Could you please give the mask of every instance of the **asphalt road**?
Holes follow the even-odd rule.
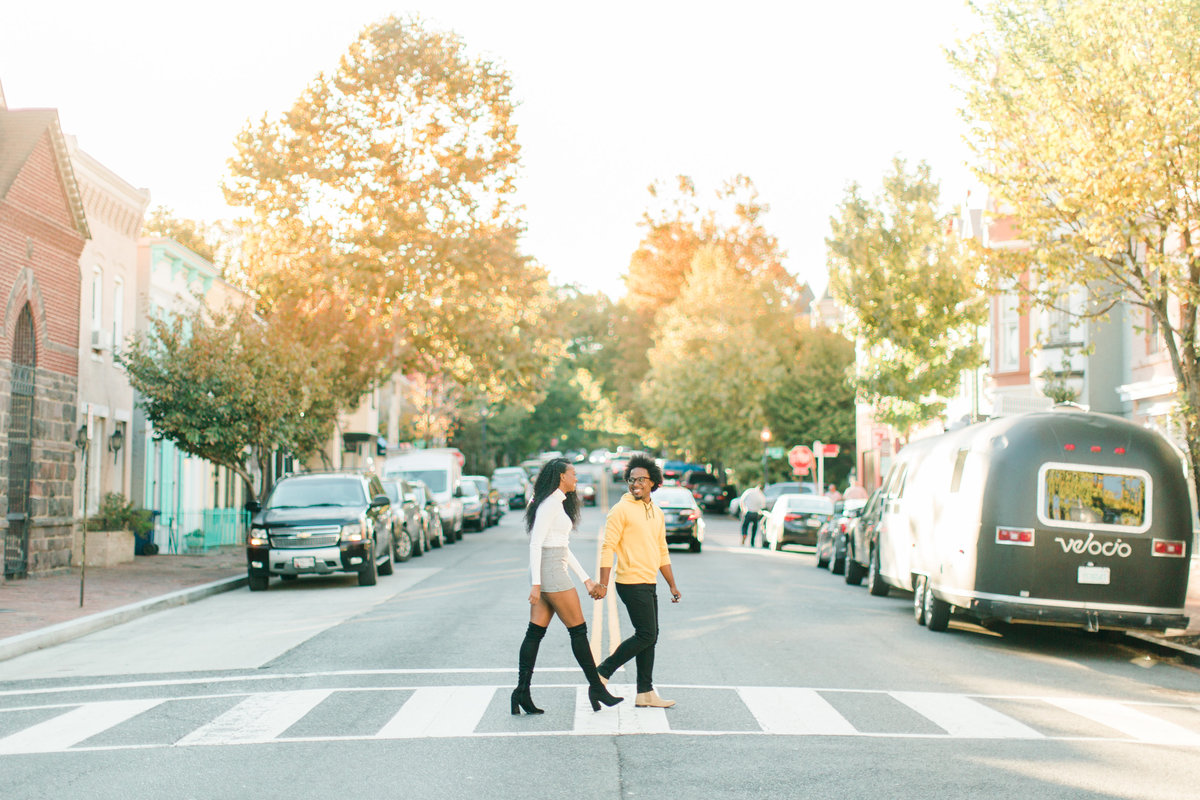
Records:
[[[908,596],[876,598],[815,567],[811,552],[739,548],[735,521],[709,514],[704,552],[672,551],[682,602],[673,606],[662,585],[656,683],[660,694],[679,701],[673,710],[633,708],[632,666],[613,677],[612,688],[629,699],[616,708],[592,713],[562,625],[554,623],[542,646],[532,694],[546,715],[510,717],[507,704],[527,615],[526,540],[518,512],[509,512],[500,526],[404,564],[374,587],[358,587],[350,577],[277,582],[265,593],[234,591],[0,664],[0,798],[299,798],[325,796],[433,798],[795,798],[1194,798],[1200,781],[1200,673],[1085,633],[1035,628],[988,630],[955,622],[941,635],[915,625]],[[603,652],[630,629],[622,608],[584,600],[596,647]],[[586,567],[595,565],[602,513],[589,508],[572,547]]]

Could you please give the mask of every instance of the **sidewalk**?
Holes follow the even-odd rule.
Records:
[[[161,609],[196,601],[217,592],[237,588],[245,584],[246,574],[245,550],[241,547],[214,548],[205,554],[139,556],[130,562],[111,567],[91,567],[86,570],[82,608],[80,604],[80,573],[78,569],[65,574],[0,582],[0,660],[66,641]]]

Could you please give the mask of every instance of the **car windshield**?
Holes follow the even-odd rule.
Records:
[[[685,507],[689,508],[694,506],[694,500],[692,495],[688,490],[678,487],[663,487],[652,492],[652,499],[655,504],[664,507],[676,508]]]
[[[522,483],[521,478],[513,473],[509,475],[494,475],[492,481],[494,486],[498,488],[519,488]]]
[[[695,484],[705,483],[710,484],[717,484],[718,480],[716,476],[709,473],[694,473],[690,473],[687,477],[688,482]]]
[[[577,474],[577,482],[581,484],[588,484],[590,485],[595,483],[595,477],[590,473],[585,473],[581,472]]]
[[[394,481],[384,481],[382,483],[385,493],[389,499],[390,502],[394,504],[400,502],[400,493],[399,484]]]
[[[464,497],[476,497],[480,494],[478,488],[474,482],[469,480],[464,480],[461,485],[462,489],[462,493]]]
[[[346,506],[365,505],[367,500],[361,481],[352,477],[302,477],[280,481],[274,488],[265,508],[306,507],[325,505],[341,505]]]
[[[821,514],[832,515],[834,510],[833,503],[829,498],[813,495],[806,495],[787,498],[787,510]]]
[[[417,485],[411,485],[412,493],[415,501],[420,505],[424,505],[427,501],[424,487]]]
[[[766,487],[764,494],[768,500],[773,500],[784,494],[801,493],[801,488],[800,483],[790,482],[788,483],[782,483],[772,484]]]
[[[401,477],[408,480],[422,480],[433,492],[442,492],[447,490],[447,484],[448,472],[443,469],[429,468],[431,469],[409,469],[401,470],[393,474],[393,477]]]

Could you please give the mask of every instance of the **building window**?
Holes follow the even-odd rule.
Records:
[[[120,352],[123,338],[123,321],[124,289],[122,279],[117,278],[114,285],[112,321],[112,345],[114,354]]]
[[[92,293],[92,319],[91,330],[97,333],[102,330],[102,311],[103,289],[103,272],[98,266],[93,270]]]
[[[1049,313],[1048,343],[1053,344],[1068,344],[1071,340],[1071,332],[1072,322],[1070,310],[1054,308]]]
[[[1020,311],[1018,297],[1014,294],[1006,294],[1000,298],[1000,347],[998,371],[1003,372],[1016,371],[1020,365]]]

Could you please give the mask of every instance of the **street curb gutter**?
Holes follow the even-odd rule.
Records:
[[[1138,640],[1137,646],[1143,648],[1151,650],[1162,656],[1181,659],[1185,663],[1194,667],[1200,667],[1200,649],[1181,644],[1171,642],[1149,634],[1127,631],[1126,636]]]
[[[213,595],[242,587],[247,584],[247,575],[242,575],[214,581],[83,617],[11,637],[0,639],[0,661],[45,648],[53,646],[160,611],[194,602]]]

